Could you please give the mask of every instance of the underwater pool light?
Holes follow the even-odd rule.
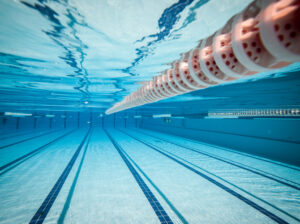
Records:
[[[117,103],[105,112],[109,114],[161,100],[167,98],[216,85],[222,83],[232,81],[247,76],[253,75],[260,72],[268,71],[286,66],[294,62],[300,61],[300,0],[256,0],[249,5],[244,11],[234,16],[227,22],[225,26],[206,39],[201,40],[197,47],[183,54],[181,58],[177,61],[173,62],[171,68],[165,71],[160,75],[153,77],[153,80],[147,82],[135,92],[125,97],[122,101]]]
[[[46,114],[45,117],[50,118],[52,118],[56,116],[53,114]]]
[[[27,113],[15,112],[5,112],[4,115],[7,116],[21,117],[32,116],[32,114],[31,113]]]
[[[151,116],[154,118],[167,118],[171,117],[171,114],[156,114]]]

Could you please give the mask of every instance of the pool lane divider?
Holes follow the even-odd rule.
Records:
[[[43,136],[45,136],[58,131],[59,130],[55,130],[53,131],[52,129],[52,131],[45,133],[35,136],[28,138],[12,143],[2,146],[0,146],[0,149],[3,149],[17,144],[22,143],[26,141],[27,141]]]
[[[29,224],[39,224],[43,223],[47,215],[51,208],[68,176],[81,151],[91,131],[90,127],[83,139],[64,170],[49,193],[44,201],[30,221]]]
[[[155,196],[151,191],[142,178],[138,173],[130,162],[126,157],[122,151],[123,151],[122,147],[117,143],[109,133],[108,131],[104,129],[105,132],[118,152],[124,162],[128,168],[138,184],[140,188],[143,192],[148,201],[153,209],[158,218],[162,224],[173,224],[172,220],[170,218],[159,202]]]
[[[71,186],[66,200],[64,204],[64,206],[58,220],[57,224],[63,224],[65,219],[65,217],[67,213],[70,206],[73,195],[76,187],[77,183],[81,170],[85,157],[89,145],[90,144],[85,144],[85,146],[81,159]],[[89,143],[92,135],[93,129],[92,129],[91,133],[88,138],[87,141]]]
[[[245,166],[245,165],[228,159],[205,152],[201,151],[203,150],[193,148],[191,147],[185,146],[181,144],[175,143],[171,141],[158,137],[154,136],[150,134],[146,134],[142,133],[143,134],[166,142],[186,149],[197,153],[203,155],[217,160],[228,164],[236,167],[250,172],[263,177],[271,180],[286,186],[294,189],[300,191],[300,187],[294,185],[289,183],[288,183],[284,181],[288,181],[283,178],[281,178],[285,180],[283,181],[274,177],[268,175],[256,170],[254,170]]]
[[[63,138],[68,135],[72,133],[75,129],[72,130],[58,137],[43,145],[24,155],[4,165],[0,167],[0,176],[24,162],[28,159],[35,155],[36,155],[44,149],[45,149],[51,145],[52,144]],[[6,171],[3,171],[4,170]],[[4,172],[1,172],[2,171]]]
[[[137,138],[136,137],[122,131],[124,134],[138,141],[152,149],[168,158],[173,161],[179,164],[198,175],[210,182],[214,184],[233,196],[239,199],[250,206],[258,211],[271,219],[277,223],[282,224],[287,224],[289,223],[276,215],[264,208],[247,198],[243,196],[237,192],[233,190],[219,182],[203,173],[186,164],[175,158],[162,151],[155,146],[152,145]]]

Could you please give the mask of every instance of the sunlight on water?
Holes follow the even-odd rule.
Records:
[[[168,67],[167,63],[178,58],[180,53],[196,46],[199,39],[209,36],[224,24],[226,20],[246,6],[251,1],[225,0],[221,4],[217,1],[202,0],[176,1],[172,0],[154,1],[124,1],[74,0],[56,1],[2,0],[0,4],[0,66],[1,76],[0,93],[7,96],[1,99],[0,107],[4,108],[26,106],[26,109],[38,109],[47,110],[48,106],[55,107],[59,110],[67,110],[75,107],[79,109],[90,107],[102,110],[110,106],[138,87],[138,82],[148,80],[152,77]],[[87,99],[91,103],[87,105],[83,104]]]

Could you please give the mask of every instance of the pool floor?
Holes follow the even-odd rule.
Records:
[[[170,223],[300,223],[300,168],[260,157],[188,139],[143,129],[132,128],[122,129],[105,129],[94,127],[90,128],[43,130],[2,134],[0,140],[0,224],[34,223]]]

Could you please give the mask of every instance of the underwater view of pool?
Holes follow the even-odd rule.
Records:
[[[290,5],[282,18],[296,21],[300,16],[300,0],[151,0],[1,0],[0,8],[0,224],[74,223],[141,224],[202,223],[213,224],[300,223],[300,63],[299,26],[288,23],[283,26],[292,41],[284,44],[290,52],[278,51],[287,58],[277,57],[276,52],[263,41],[264,28],[250,27],[256,24],[251,16],[255,12],[260,23],[266,10],[276,3]],[[248,19],[243,32],[257,32],[258,44],[252,40],[251,47],[259,53],[263,51],[264,55],[248,62],[236,46],[233,31],[228,32],[228,24],[238,28],[240,15]],[[218,58],[216,43],[225,31],[233,35],[226,50],[233,53]],[[229,71],[220,60],[230,56],[244,71]],[[271,32],[282,31],[277,22]],[[264,6],[255,11],[248,4]],[[212,57],[207,62],[201,51]],[[195,65],[202,69],[200,73],[194,73]],[[218,76],[219,71],[224,77]]]

